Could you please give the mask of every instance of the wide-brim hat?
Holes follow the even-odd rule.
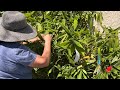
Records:
[[[10,42],[14,42],[28,40],[33,38],[37,36],[37,31],[35,29],[34,30],[32,26],[28,24],[24,15],[24,14],[18,11],[7,11],[3,13],[2,17],[0,17],[0,41]]]

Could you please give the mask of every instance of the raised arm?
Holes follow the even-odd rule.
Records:
[[[43,54],[40,56],[41,55],[37,55],[37,56],[33,63],[29,65],[30,67],[37,68],[43,68],[48,66],[50,62],[51,52],[51,44],[52,38],[50,34],[46,34],[48,35],[42,35],[42,36],[45,41]],[[35,38],[38,39],[38,38],[39,37]]]

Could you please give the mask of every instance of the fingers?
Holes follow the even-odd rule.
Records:
[[[36,42],[40,40],[39,37],[35,37],[35,38],[28,40],[28,42],[32,43]]]
[[[42,37],[46,36],[44,35],[46,34],[41,34]]]

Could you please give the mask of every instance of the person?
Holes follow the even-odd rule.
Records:
[[[35,68],[43,68],[49,66],[51,54],[51,46],[52,36],[49,34],[41,34],[43,39],[44,39],[44,47],[42,55],[40,55],[34,52],[29,48],[21,43],[22,41],[26,41],[34,43],[35,42],[40,40],[39,36],[38,38],[37,35],[37,31],[33,29],[33,27],[27,23],[27,22],[26,18],[24,14],[18,11],[5,11],[0,18],[0,79],[32,79],[32,69]]]

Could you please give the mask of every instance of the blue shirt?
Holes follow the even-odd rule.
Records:
[[[11,42],[13,43],[9,42],[10,43],[6,42],[0,42],[0,79],[32,79],[32,68],[27,65],[31,64],[36,58],[36,56],[37,54],[32,51],[27,47],[17,42]]]

